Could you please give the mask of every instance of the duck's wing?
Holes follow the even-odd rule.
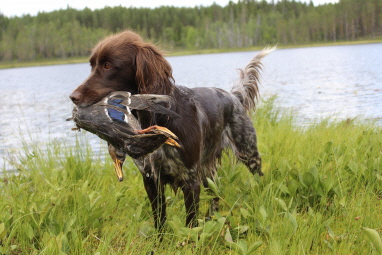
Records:
[[[164,103],[170,104],[173,103],[173,99],[171,96],[163,95],[141,94],[131,95],[131,100],[130,107],[131,109],[144,110],[169,116],[173,118],[181,118],[181,116],[177,113],[162,105]]]
[[[165,107],[161,104],[165,103],[170,104],[173,102],[173,97],[166,95],[144,94],[139,94],[131,95],[131,93],[122,91],[112,92],[108,98],[114,100],[118,100],[120,105],[123,105],[131,109],[139,110],[143,110],[162,114],[167,115],[174,118],[182,118],[179,114]]]

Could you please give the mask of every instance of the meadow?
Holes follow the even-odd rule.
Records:
[[[382,254],[382,243],[380,235],[382,228],[382,131],[381,125],[360,118],[334,121],[328,119],[318,120],[308,125],[299,124],[292,111],[276,109],[272,98],[261,104],[253,119],[258,135],[259,147],[263,160],[264,177],[254,176],[242,165],[235,163],[230,153],[224,156],[216,183],[210,181],[209,188],[202,191],[199,227],[191,229],[184,227],[185,212],[182,195],[167,188],[168,217],[166,230],[162,242],[158,242],[158,235],[153,226],[150,206],[144,190],[140,173],[131,161],[126,162],[124,167],[125,179],[121,184],[115,176],[111,160],[94,159],[90,146],[69,147],[61,142],[53,142],[45,146],[29,146],[25,148],[25,156],[20,156],[17,175],[5,174],[0,180],[0,254],[241,254]],[[210,198],[220,196],[220,211],[209,221],[203,220]]]

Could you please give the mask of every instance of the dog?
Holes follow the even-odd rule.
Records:
[[[109,94],[116,91],[127,91],[133,94],[152,94],[169,95],[174,100],[164,106],[180,115],[182,118],[171,118],[164,114],[152,113],[145,111],[135,111],[134,114],[143,128],[155,125],[166,127],[177,136],[180,147],[164,145],[156,151],[140,159],[133,160],[142,174],[144,186],[151,204],[156,229],[162,230],[166,220],[166,208],[164,188],[167,183],[176,191],[179,189],[183,190],[186,212],[186,226],[192,227],[197,226],[197,218],[201,185],[208,187],[208,178],[215,179],[217,167],[223,152],[227,148],[231,148],[239,161],[245,164],[252,174],[263,175],[261,168],[261,157],[258,150],[256,132],[248,113],[256,108],[256,102],[259,96],[258,85],[262,66],[261,61],[274,48],[265,48],[251,60],[244,70],[240,70],[238,80],[234,85],[230,93],[218,88],[189,88],[175,85],[175,81],[172,75],[172,68],[159,48],[153,44],[146,42],[135,32],[128,30],[108,37],[99,42],[92,51],[90,58],[91,70],[90,76],[70,94],[70,98],[77,107],[86,107],[96,103]],[[218,209],[218,200],[214,199],[211,203],[212,213]]]

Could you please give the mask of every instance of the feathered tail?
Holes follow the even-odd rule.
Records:
[[[239,73],[240,77],[233,87],[231,92],[239,99],[247,112],[251,110],[255,110],[256,106],[256,102],[259,97],[259,91],[258,87],[260,82],[260,72],[262,69],[262,65],[261,60],[267,55],[276,49],[276,47],[266,47],[259,53],[255,56],[245,68],[245,70],[239,69]]]

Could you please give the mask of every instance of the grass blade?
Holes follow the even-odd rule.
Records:
[[[371,242],[372,242],[376,249],[379,254],[382,254],[382,241],[377,231],[376,230],[364,227],[362,229],[363,231],[367,236]]]

